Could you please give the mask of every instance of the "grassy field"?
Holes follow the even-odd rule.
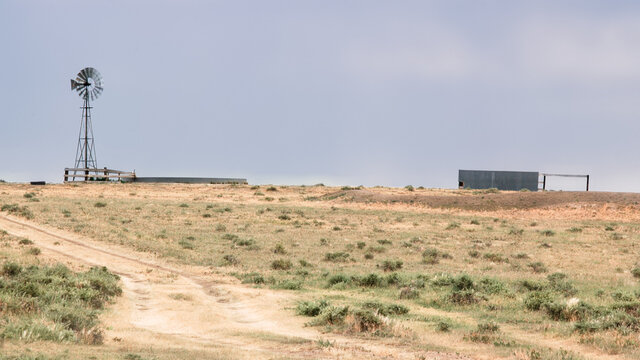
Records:
[[[93,267],[84,271],[74,271],[62,264],[42,259],[40,249],[32,244],[31,240],[12,236],[0,229],[0,324],[0,339],[21,343],[50,342],[87,345],[101,345],[103,340],[103,333],[98,320],[98,316],[107,304],[116,296],[121,295],[121,289],[118,284],[118,276],[110,273],[106,268]],[[6,358],[37,358],[38,354],[31,356],[24,353],[20,356]],[[4,355],[0,354],[0,359],[5,359]]]
[[[106,242],[157,255],[170,263],[196,265],[236,277],[248,285],[296,293],[302,299],[289,315],[307,317],[309,325],[325,331],[359,337],[394,338],[412,348],[455,352],[499,358],[538,359],[574,359],[620,354],[628,358],[640,358],[640,262],[638,210],[634,208],[596,213],[589,204],[527,209],[472,211],[456,207],[458,199],[485,197],[490,203],[495,191],[444,191],[424,189],[364,189],[286,186],[213,186],[102,184],[35,187],[0,183],[0,204],[3,212]],[[359,191],[398,195],[451,196],[453,205],[434,209],[414,201],[356,201]],[[13,240],[4,242],[3,269],[11,265],[8,247],[27,259],[38,257],[27,247]],[[34,274],[50,272],[57,268],[38,268]],[[73,276],[90,277],[91,272]]]

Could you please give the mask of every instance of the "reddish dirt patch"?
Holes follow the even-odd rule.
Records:
[[[323,200],[338,199],[355,202],[366,203],[401,203],[422,205],[434,208],[457,209],[476,211],[491,211],[509,209],[523,209],[546,208],[567,204],[613,204],[640,209],[640,193],[586,192],[508,192],[490,193],[474,192],[466,190],[458,192],[431,194],[422,194],[417,191],[404,194],[392,194],[366,189],[348,190],[329,193],[323,196]]]

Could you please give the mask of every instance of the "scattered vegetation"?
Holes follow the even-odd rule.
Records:
[[[5,262],[2,266],[2,278],[0,278],[0,313],[5,321],[0,321],[0,337],[7,339],[20,339],[24,341],[32,341],[79,342],[91,344],[102,343],[103,333],[98,325],[98,316],[105,303],[122,293],[118,283],[118,276],[108,272],[106,268],[94,268],[82,273],[73,272],[63,265],[47,266],[23,266],[14,262]]]
[[[282,259],[277,259],[279,260],[274,260],[271,264],[271,268],[275,270],[290,270],[293,265],[291,261],[290,260]]]
[[[0,209],[2,211],[7,212],[10,214],[26,218],[27,219],[33,219],[34,217],[33,213],[30,210],[27,206],[20,206],[16,204],[4,204]]]
[[[497,353],[522,359],[576,358],[571,354],[510,340],[510,329],[527,330],[534,337],[545,331],[566,342],[581,342],[597,351],[623,354],[631,359],[639,356],[640,278],[636,244],[638,227],[633,221],[584,218],[564,218],[560,207],[553,219],[522,211],[516,217],[468,210],[459,212],[454,208],[412,210],[410,203],[394,199],[415,199],[440,190],[421,191],[405,189],[389,191],[389,200],[368,200],[369,192],[346,192],[338,188],[306,187],[258,187],[240,186],[236,189],[211,187],[211,193],[156,199],[140,189],[134,197],[129,189],[107,191],[122,192],[123,200],[117,196],[64,199],[48,195],[47,188],[25,197],[25,189],[6,191],[0,197],[2,211],[105,241],[146,251],[176,262],[223,268],[251,286],[290,291],[314,300],[298,304],[294,311],[322,330],[371,336],[397,336],[412,345],[415,332],[451,332],[447,337],[485,345],[476,346],[484,357]],[[0,234],[0,246],[16,248],[20,256],[36,266],[47,258],[31,242]],[[486,196],[492,192],[463,190],[451,195],[463,201],[465,196],[490,203],[509,194]],[[2,268],[1,288],[11,273],[20,274],[31,265]],[[465,319],[459,323],[446,317],[425,314],[455,312]],[[34,318],[49,326],[55,326],[41,310]],[[269,200],[253,195],[259,191],[275,197]],[[77,332],[72,332],[78,342],[85,342]],[[410,329],[403,328],[406,321],[411,321]],[[0,254],[0,261],[11,258]],[[1,310],[6,300],[0,297]]]

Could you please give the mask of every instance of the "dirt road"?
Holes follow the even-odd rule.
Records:
[[[74,266],[82,264],[107,267],[121,277],[124,294],[103,318],[103,325],[107,329],[105,346],[131,349],[146,347],[181,349],[211,355],[217,358],[252,359],[283,357],[289,358],[392,359],[467,359],[462,356],[432,352],[415,353],[390,339],[366,340],[331,334],[323,334],[312,328],[305,327],[303,318],[295,316],[289,308],[295,304],[296,296],[289,293],[246,287],[234,279],[212,273],[206,269],[169,266],[147,254],[136,253],[131,250],[101,243],[70,233],[0,214],[0,228],[16,236],[29,238],[42,249],[44,255]],[[318,340],[330,341],[334,346],[318,346]]]

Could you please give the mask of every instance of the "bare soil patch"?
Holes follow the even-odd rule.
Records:
[[[475,211],[491,211],[509,209],[524,209],[545,208],[568,204],[612,204],[620,206],[631,206],[640,209],[640,194],[632,193],[597,192],[507,192],[491,193],[467,191],[431,193],[410,192],[398,193],[365,189],[359,190],[347,190],[335,191],[324,195],[322,199],[335,199],[339,198],[357,202],[403,203],[428,206],[434,208],[457,209]]]

